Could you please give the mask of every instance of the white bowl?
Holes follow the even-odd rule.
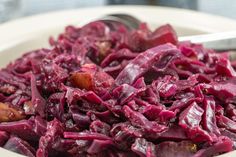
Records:
[[[80,9],[47,13],[11,21],[0,25],[0,67],[3,67],[27,51],[32,50],[37,48],[48,47],[48,39],[50,35],[55,36],[62,32],[66,25],[82,25],[89,21],[110,13],[127,13],[135,16],[141,20],[148,23],[152,29],[160,25],[168,23],[174,26],[179,36],[225,31],[235,30],[236,26],[236,21],[222,17],[187,10],[163,7],[145,6],[108,6],[106,7],[101,7]],[[0,156],[18,157],[22,157],[22,155],[10,152],[4,149],[0,148]],[[222,155],[221,157],[236,157],[236,151]]]

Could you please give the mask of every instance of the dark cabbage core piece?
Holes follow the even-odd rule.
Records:
[[[235,63],[231,63],[227,57],[227,52],[222,54],[206,49],[201,45],[188,42],[178,42],[176,34],[171,25],[164,25],[153,31],[149,30],[146,24],[141,24],[138,30],[128,30],[122,25],[108,26],[101,22],[92,22],[80,28],[70,26],[66,27],[65,32],[59,35],[57,39],[50,38],[51,48],[37,50],[27,53],[4,68],[0,70],[0,147],[31,157],[210,157],[231,151],[236,148],[236,80]]]

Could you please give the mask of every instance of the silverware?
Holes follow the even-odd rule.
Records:
[[[139,26],[141,23],[141,21],[135,17],[131,15],[126,14],[122,14],[116,13],[118,14],[110,14],[100,18],[99,21],[102,21],[108,25],[112,27],[113,27],[113,24],[121,24],[125,25],[129,30],[130,28],[130,30],[139,28]]]
[[[199,35],[187,36],[179,37],[178,40],[181,41],[190,41],[194,43],[200,43],[204,45],[207,48],[213,49],[217,51],[229,51],[229,55],[231,60],[236,60],[236,50],[236,31],[232,31],[230,32],[225,32],[206,34]],[[132,30],[133,29],[137,29],[139,26],[141,22],[139,19],[131,15],[125,14],[110,14],[98,19],[101,21],[105,22],[107,25],[114,26],[114,24],[121,24],[125,25],[128,29]]]
[[[218,51],[231,50],[236,50],[236,31],[232,31],[228,32],[224,32],[216,33],[207,34],[197,35],[189,36],[179,37],[179,41],[190,41],[194,43],[199,43],[203,44],[206,48],[210,48]]]

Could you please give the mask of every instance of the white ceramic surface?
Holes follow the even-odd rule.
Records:
[[[192,11],[161,7],[143,6],[111,6],[107,7],[88,8],[48,13],[20,19],[8,22],[0,25],[0,67],[4,67],[6,64],[20,56],[26,51],[32,50],[37,48],[48,47],[47,41],[50,35],[55,36],[62,32],[66,25],[81,25],[87,22],[87,21],[95,19],[109,13],[126,13],[131,14],[146,22],[153,28],[163,24],[169,23],[173,25],[179,35],[189,35],[205,33],[227,31],[236,29],[236,21],[222,17],[205,14]],[[22,156],[5,150],[0,147],[0,156],[3,157],[23,157]],[[221,157],[236,157],[236,151],[224,155]]]

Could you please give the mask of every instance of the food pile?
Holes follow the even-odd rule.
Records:
[[[123,25],[108,26],[102,22],[96,21],[79,28],[71,26],[66,27],[65,32],[59,35],[57,39],[50,38],[51,49],[40,49],[27,53],[0,71],[0,147],[31,157],[210,157],[234,150],[236,145],[236,72],[228,57],[228,53],[217,53],[212,50],[206,49],[201,45],[188,42],[179,42],[175,32],[170,25],[164,25],[153,31],[149,30],[146,24],[141,24],[138,30],[129,30]]]

